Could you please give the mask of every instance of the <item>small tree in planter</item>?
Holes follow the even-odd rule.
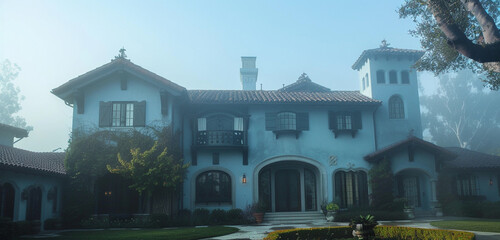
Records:
[[[355,238],[360,239],[370,239],[374,238],[375,234],[373,229],[377,224],[378,226],[378,222],[376,221],[374,216],[368,214],[368,215],[364,216],[360,216],[354,219],[352,219],[349,225],[353,228],[353,232],[352,233]]]
[[[331,202],[326,205],[326,212],[327,210],[326,216],[326,220],[329,222],[333,222],[335,219],[336,212],[339,210],[339,207],[336,203],[332,202]]]
[[[258,224],[262,223],[264,216],[265,213],[267,209],[267,207],[262,201],[258,201],[258,202],[253,204],[251,207],[252,214]]]

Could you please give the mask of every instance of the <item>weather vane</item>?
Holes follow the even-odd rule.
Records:
[[[115,55],[115,59],[122,58],[122,59],[126,59],[127,57],[127,55],[125,53],[126,50],[123,46],[119,51],[120,54],[116,56]]]
[[[386,39],[382,40],[380,47],[381,48],[388,48],[390,44],[386,42],[388,41],[384,40]]]

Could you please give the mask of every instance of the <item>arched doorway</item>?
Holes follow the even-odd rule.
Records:
[[[0,185],[0,217],[8,218],[13,220],[14,214],[15,195],[15,191],[13,186],[9,183],[4,183],[6,184]]]
[[[28,195],[27,197],[27,201],[26,220],[29,221],[40,220],[41,218],[41,212],[42,196],[42,192],[40,187],[29,187],[27,191]]]
[[[259,171],[258,178],[258,200],[266,205],[267,211],[278,212],[309,211],[318,211],[319,199],[319,170],[314,166],[310,164],[298,161],[287,160],[273,163],[266,166]]]
[[[430,202],[429,196],[431,195],[430,190],[429,183],[429,179],[428,175],[424,172],[420,170],[414,169],[407,169],[399,172],[395,175],[397,192],[397,196],[402,198],[406,198],[408,206],[413,208],[422,210],[430,208]]]

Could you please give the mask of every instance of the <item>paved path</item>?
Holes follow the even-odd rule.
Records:
[[[231,226],[241,229],[237,232],[229,235],[205,239],[208,240],[247,240],[249,239],[254,240],[263,239],[267,234],[276,230],[300,228],[335,226],[347,226],[348,223],[339,222],[329,223],[323,220],[313,221],[296,224],[271,224],[249,225],[239,225]],[[452,218],[444,217],[442,218],[426,218],[410,220],[392,221],[378,221],[382,225],[405,226],[412,227],[437,229],[429,223],[435,221],[465,219],[463,218]],[[500,233],[478,232],[470,231],[476,234],[476,240],[500,240]]]

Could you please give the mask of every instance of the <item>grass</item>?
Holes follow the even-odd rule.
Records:
[[[157,240],[188,240],[206,238],[230,234],[238,231],[238,229],[233,227],[213,226],[214,227],[189,228],[167,229],[151,229],[129,230],[107,230],[85,231],[62,232],[60,237],[44,238],[36,238],[39,239],[50,239],[85,240],[89,239],[98,240]]]
[[[431,225],[439,228],[448,229],[465,230],[470,231],[493,232],[495,232],[500,233],[500,221],[489,220],[479,220],[469,221],[466,220],[462,221],[438,221],[429,223],[431,224]]]

